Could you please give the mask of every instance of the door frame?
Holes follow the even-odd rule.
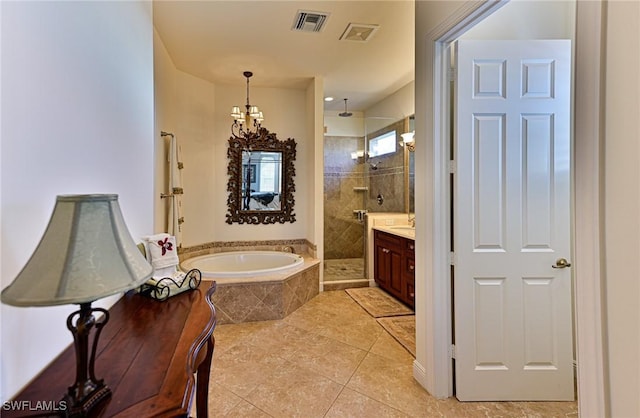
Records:
[[[417,356],[413,368],[414,377],[434,396],[439,398],[450,397],[453,393],[453,372],[451,362],[452,321],[449,249],[451,243],[449,204],[450,200],[449,169],[448,87],[446,53],[447,45],[476,24],[506,4],[509,0],[486,0],[481,2],[467,1],[423,39],[417,39],[432,63],[422,74],[416,74],[424,83],[416,83],[417,94],[426,95],[421,115],[416,102],[416,137],[433,138],[433,143],[424,147],[424,152],[416,156],[431,170],[424,172],[430,180],[425,183],[425,222],[416,229],[417,245],[421,240],[424,244],[422,261],[427,265],[415,266],[424,278],[424,285],[416,284],[416,329]],[[603,136],[603,85],[601,78],[604,57],[604,20],[606,16],[605,2],[576,1],[576,20],[573,115],[574,161],[573,200],[574,284],[575,343],[576,347],[579,413],[583,416],[607,416],[605,388],[603,327],[602,220],[600,204],[603,194],[601,183],[602,167],[600,146]]]

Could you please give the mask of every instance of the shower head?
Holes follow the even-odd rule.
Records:
[[[347,98],[344,99],[345,104],[345,108],[344,112],[339,113],[338,116],[343,117],[348,117],[352,116],[352,113],[347,111]]]

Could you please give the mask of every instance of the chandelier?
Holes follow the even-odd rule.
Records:
[[[232,106],[231,116],[234,120],[231,129],[231,131],[234,137],[243,137],[250,134],[258,134],[261,128],[261,124],[264,119],[263,114],[258,107],[250,104],[249,95],[249,80],[253,73],[249,71],[242,72],[246,78],[247,88],[247,96],[246,100],[245,111],[241,111],[240,106]]]

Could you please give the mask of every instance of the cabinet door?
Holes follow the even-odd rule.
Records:
[[[397,297],[403,300],[403,282],[402,253],[395,248],[390,248],[388,253],[390,270],[389,283],[389,291]]]
[[[415,257],[410,253],[405,253],[404,262],[404,281],[403,296],[406,303],[413,307],[415,303],[415,292],[414,288],[415,280]]]
[[[375,253],[374,276],[375,281],[377,282],[379,286],[385,289],[389,287],[389,279],[391,270],[390,263],[389,251],[384,244],[376,240],[375,247]]]

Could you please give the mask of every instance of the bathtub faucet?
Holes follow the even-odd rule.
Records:
[[[294,248],[291,246],[284,246],[282,250],[284,252],[295,254]]]

